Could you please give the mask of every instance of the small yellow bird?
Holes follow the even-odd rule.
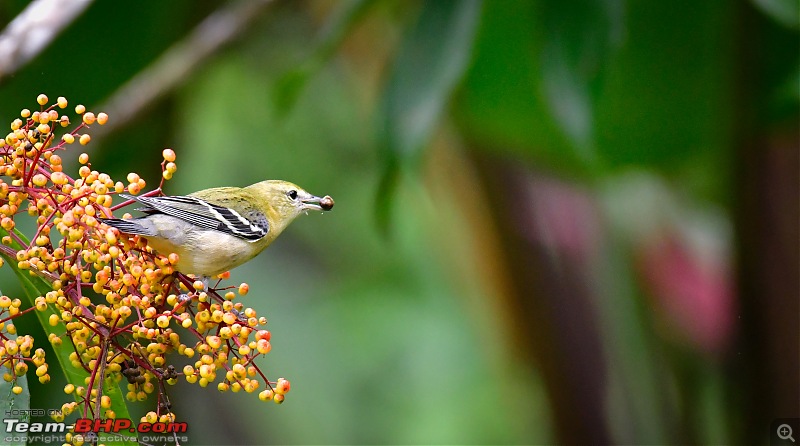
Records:
[[[140,197],[120,194],[124,198],[134,200],[144,205],[140,210],[147,215],[131,219],[99,219],[123,233],[145,236],[150,246],[162,255],[176,254],[180,257],[175,270],[201,276],[210,277],[229,270],[250,260],[270,245],[293,220],[305,211],[311,210],[330,211],[335,203],[330,196],[318,197],[289,182],[277,180],[266,180],[244,188],[224,187],[205,189],[186,196]]]

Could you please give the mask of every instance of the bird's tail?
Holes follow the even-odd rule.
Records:
[[[99,218],[98,220],[107,225],[117,228],[120,232],[128,234],[150,236],[156,235],[151,228],[149,228],[141,224],[134,219],[115,219]]]

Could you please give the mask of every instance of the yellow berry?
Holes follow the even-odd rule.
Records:
[[[34,175],[32,179],[33,184],[39,187],[42,187],[46,185],[47,181],[47,177],[41,173],[37,173],[39,174]]]
[[[68,104],[68,102],[66,98],[62,96],[63,97],[58,97],[57,100],[58,107],[62,109],[66,108]]]
[[[75,137],[74,139],[74,135],[67,133],[69,134],[64,134],[62,137],[62,141],[63,141],[68,144],[70,144],[74,143]]]
[[[176,158],[176,156],[175,152],[171,149],[167,148],[162,151],[162,155],[164,159],[165,160],[169,162],[174,162]]]
[[[81,134],[79,141],[81,145],[85,145],[89,143],[91,139],[91,136],[87,134],[83,134],[82,136]]]
[[[157,325],[161,328],[167,328],[169,325],[169,317],[162,315],[157,318]]]
[[[51,174],[51,178],[50,178],[53,183],[54,184],[58,185],[62,185],[67,184],[68,180],[66,175],[62,172],[56,171]]]
[[[81,104],[80,104],[75,107],[75,112],[78,114],[83,114],[86,110],[85,106]]]
[[[48,100],[48,97],[44,94],[40,94],[37,98],[37,102],[38,104],[43,106],[47,104]]]
[[[82,119],[85,124],[90,125],[94,123],[96,119],[94,113],[90,112],[86,112],[85,114],[84,112]]]

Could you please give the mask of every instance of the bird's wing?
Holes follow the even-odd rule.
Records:
[[[250,241],[254,241],[262,238],[267,234],[269,227],[266,221],[254,223],[244,217],[234,209],[210,203],[197,197],[187,196],[141,197],[120,194],[122,197],[135,200],[150,209],[143,210],[148,213],[159,212],[186,221],[199,227],[223,232]]]

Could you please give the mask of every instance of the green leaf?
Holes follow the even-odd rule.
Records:
[[[374,4],[375,0],[351,0],[346,2],[336,11],[320,32],[310,56],[298,66],[286,72],[276,81],[274,97],[275,109],[279,117],[283,117],[292,110],[307,83],[325,64],[332,56],[353,27],[364,15],[370,6]]]
[[[622,5],[620,0],[578,0],[565,3],[545,2],[542,12],[542,21],[547,37],[544,41],[541,55],[542,67],[542,82],[551,113],[571,143],[578,157],[585,163],[592,164],[597,161],[593,142],[594,136],[594,96],[591,85],[598,77],[611,48],[619,46],[622,33]]]
[[[34,306],[36,297],[44,295],[52,289],[52,285],[41,276],[32,276],[28,271],[17,268],[17,260],[0,252],[17,276],[23,288],[28,306]],[[86,386],[85,381],[88,374],[85,370],[73,367],[69,358],[71,352],[73,351],[69,342],[65,342],[58,346],[52,345],[54,351],[59,364],[68,382],[76,386]],[[105,380],[102,393],[109,396],[112,402],[111,408],[115,413],[117,418],[130,418],[125,398],[118,384]],[[33,310],[48,337],[51,333],[65,339],[66,329],[62,322],[53,327],[49,323],[49,315],[58,313],[50,304],[45,311]],[[107,444],[130,445],[137,445],[137,441],[125,441],[121,442],[103,441]],[[15,234],[24,243],[28,243],[24,235],[15,230]],[[0,237],[9,234],[4,229],[0,228]],[[23,248],[14,242],[11,247],[16,250]],[[125,433],[125,437],[134,437],[133,433]],[[105,435],[100,434],[101,441]]]
[[[421,152],[429,142],[453,93],[463,76],[469,64],[482,4],[480,0],[438,0],[425,2],[417,23],[405,36],[393,65],[392,71],[383,98],[381,115],[383,122],[381,139],[387,167],[378,192],[378,208],[379,224],[384,225],[388,222],[388,213],[401,164],[419,161]]]
[[[752,0],[752,3],[759,9],[777,22],[790,29],[800,29],[800,3],[796,0]]]
[[[26,375],[18,376],[15,382],[7,382],[4,380],[0,380],[0,396],[2,396],[2,400],[0,400],[0,414],[9,419],[15,419],[19,422],[30,422],[30,394]],[[2,438],[8,446],[25,445],[26,441],[13,442],[8,440],[15,438],[23,439],[27,437],[23,434],[16,434],[12,436],[7,433],[6,436],[12,438]],[[18,394],[13,393],[12,388],[19,385],[22,389],[22,393]],[[4,366],[0,368],[0,373],[8,368]],[[8,333],[7,337],[12,338],[16,337]]]
[[[384,123],[384,142],[388,150],[405,158],[416,156],[427,144],[453,91],[462,77],[469,63],[481,6],[480,0],[442,0],[425,2],[418,24],[406,35],[395,62],[384,97],[383,111]]]

